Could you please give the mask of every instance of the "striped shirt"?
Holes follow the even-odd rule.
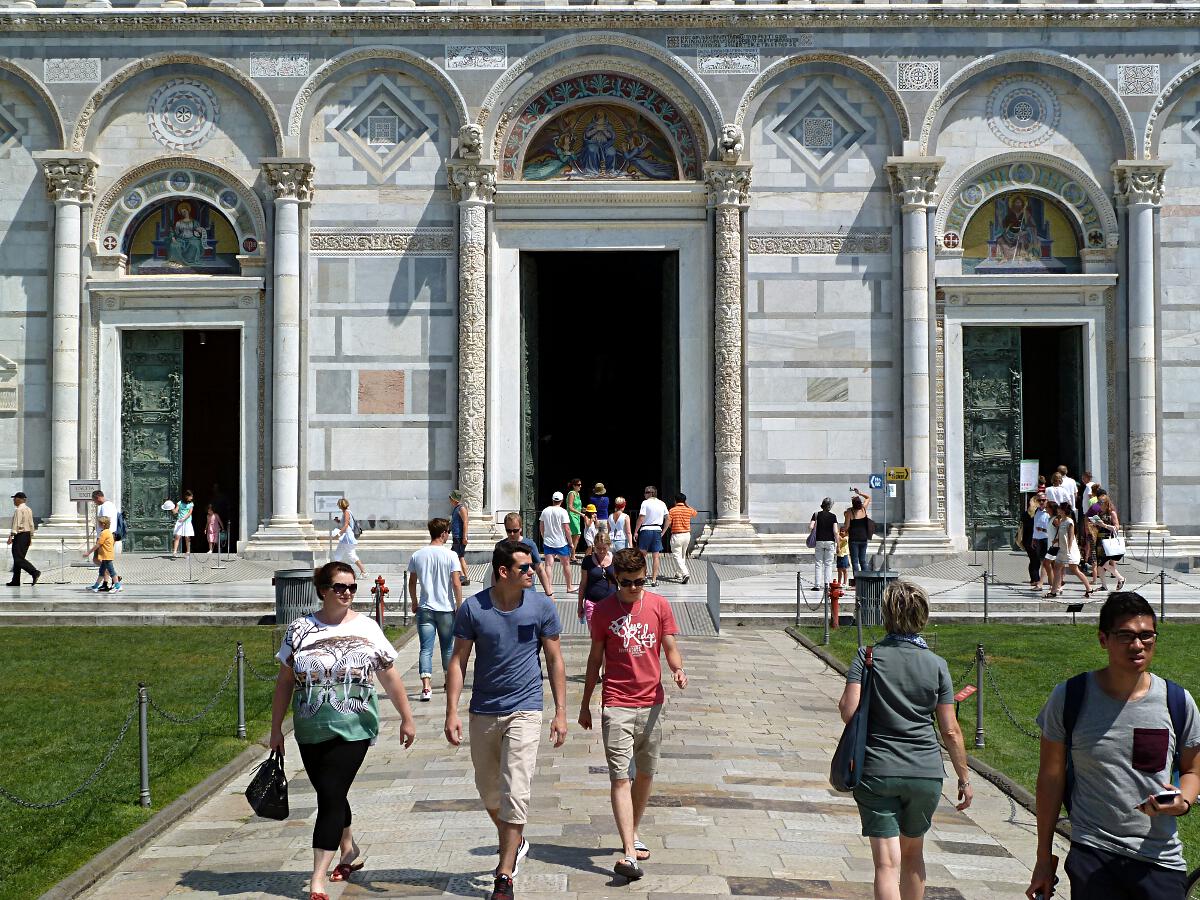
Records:
[[[690,532],[691,524],[691,520],[698,514],[696,510],[685,504],[677,504],[669,510],[668,515],[671,533],[686,533]]]

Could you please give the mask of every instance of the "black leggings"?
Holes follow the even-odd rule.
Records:
[[[365,757],[370,741],[366,739],[350,741],[337,737],[320,743],[298,745],[305,770],[317,794],[317,812],[312,845],[314,849],[336,851],[339,847],[343,830],[352,824],[351,809],[347,799],[348,792]]]

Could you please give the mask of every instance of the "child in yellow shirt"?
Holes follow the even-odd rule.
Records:
[[[111,527],[111,519],[105,515],[96,519],[101,529],[99,537],[95,545],[89,552],[84,554],[85,558],[92,557],[100,564],[96,583],[90,588],[93,592],[110,591],[120,591],[122,587],[114,566],[115,552],[114,537]]]
[[[838,583],[844,586],[848,584],[851,565],[849,554],[849,547],[848,530],[838,528],[837,533],[836,560]]]

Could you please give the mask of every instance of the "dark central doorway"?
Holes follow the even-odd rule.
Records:
[[[223,520],[233,548],[239,535],[240,452],[241,434],[241,333],[235,330],[133,330],[124,332],[122,339],[123,384],[121,417],[122,493],[119,503],[127,518],[126,551],[158,552],[170,549],[173,518],[160,508],[164,499],[178,501],[186,488],[194,493],[192,551],[202,552],[208,549],[205,532],[207,506],[212,503]]]
[[[1020,460],[1037,460],[1039,473],[1049,478],[1059,465],[1065,464],[1077,481],[1085,465],[1083,326],[968,326],[963,328],[963,398],[966,525],[969,549],[1001,549],[1011,545],[1028,495],[1020,492]]]
[[[522,469],[521,510],[527,533],[536,535],[536,518],[555,490],[566,492],[569,479],[582,478],[584,503],[596,481],[605,483],[608,497],[625,496],[631,517],[635,520],[645,484],[655,484],[667,503],[679,486],[679,390],[678,255],[674,252],[643,251],[543,252],[521,253],[522,377]]]

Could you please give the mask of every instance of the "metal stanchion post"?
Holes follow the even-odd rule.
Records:
[[[826,584],[822,591],[822,598],[823,640],[823,645],[828,645],[830,633],[829,610],[829,598],[828,587]]]
[[[328,561],[332,561],[334,553],[334,517],[331,512],[330,517],[329,544]]]
[[[1160,597],[1160,608],[1159,621],[1166,621],[1165,604],[1165,592],[1166,578],[1165,569],[1160,569],[1159,575]]]
[[[236,654],[237,678],[237,729],[236,736],[240,739],[246,739],[245,706],[244,673],[245,657],[243,643],[238,640]]]
[[[1150,570],[1150,557],[1151,533],[1149,528],[1146,533],[1146,549],[1144,559],[1144,564],[1145,568],[1143,574],[1149,574]]]
[[[985,571],[983,575],[983,615],[985,624],[989,621],[989,572]]]
[[[974,556],[973,557],[973,565],[978,565],[978,553],[979,549],[978,532],[978,524],[977,522],[973,524],[973,534],[972,547]]]
[[[145,809],[151,806],[149,774],[148,728],[147,721],[148,698],[145,684],[139,681],[138,688],[139,752],[140,782],[139,805]]]
[[[976,655],[976,695],[977,699],[976,722],[976,729],[974,745],[977,748],[985,748],[985,743],[983,719],[984,713],[984,673],[985,659],[983,646],[980,642],[977,646]]]
[[[854,608],[857,633],[857,645],[860,650],[863,646],[863,630],[861,605],[856,592],[855,599],[855,604]]]
[[[799,628],[801,617],[802,577],[799,570],[796,575],[796,594],[795,617],[795,626]]]
[[[56,583],[61,585],[66,583],[65,571],[65,539],[60,538],[60,559],[59,578]]]
[[[191,583],[194,581],[192,569],[192,555],[190,552],[186,552],[187,575],[186,582]]]

